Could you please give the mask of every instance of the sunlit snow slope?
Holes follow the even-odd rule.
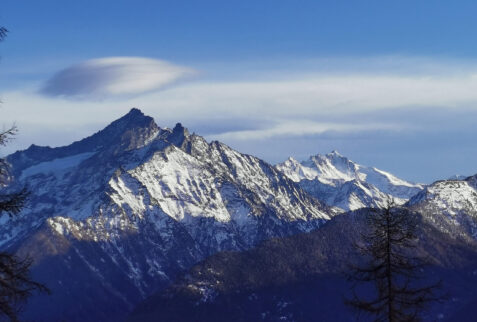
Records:
[[[459,238],[472,238],[477,239],[477,175],[473,175],[463,180],[446,180],[438,181],[430,185],[410,200],[408,204],[411,208],[422,213],[424,216],[441,230],[448,232],[452,236]]]
[[[339,207],[345,210],[353,210],[365,207],[380,207],[386,205],[388,200],[394,200],[398,205],[403,203],[423,189],[423,185],[411,183],[398,178],[391,174],[373,167],[368,167],[360,165],[339,154],[336,150],[328,154],[311,156],[308,160],[301,162],[291,158],[276,166],[278,169],[312,195],[319,198],[327,204]]]
[[[33,275],[52,289],[52,296],[37,296],[31,301],[25,314],[25,319],[83,321],[88,320],[115,321],[148,295],[166,285],[180,272],[211,254],[224,250],[244,250],[267,238],[310,231],[337,213],[337,209],[324,206],[274,167],[255,157],[242,154],[219,142],[208,143],[200,136],[190,133],[178,123],[173,129],[160,129],[151,118],[134,108],[128,114],[92,136],[65,147],[55,148],[32,146],[27,150],[14,153],[6,159],[11,164],[12,188],[28,185],[31,195],[29,205],[18,217],[10,220],[4,218],[0,230],[2,246],[32,256],[35,261]]]

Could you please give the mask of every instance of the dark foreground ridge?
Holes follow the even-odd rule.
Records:
[[[358,240],[359,232],[366,229],[362,220],[364,210],[337,216],[315,231],[284,238],[267,240],[252,250],[241,252],[225,252],[214,255],[194,267],[166,290],[151,297],[136,308],[128,321],[223,321],[225,316],[230,321],[351,321],[355,319],[354,312],[343,304],[343,298],[351,293],[344,273],[348,271],[350,262],[359,263],[360,259],[352,246],[352,242]],[[419,233],[419,247],[416,252],[429,258],[431,264],[425,268],[424,274],[428,281],[443,279],[442,293],[448,292],[450,300],[433,304],[423,318],[427,321],[471,321],[477,310],[474,305],[476,297],[477,277],[475,273],[477,266],[477,243],[452,238],[421,218]]]

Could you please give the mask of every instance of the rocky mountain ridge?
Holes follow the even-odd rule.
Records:
[[[5,218],[0,230],[3,249],[15,250],[20,254],[29,254],[35,260],[33,275],[52,289],[53,295],[32,298],[25,315],[25,319],[78,321],[91,320],[114,321],[134,307],[140,300],[169,283],[177,274],[210,255],[222,250],[245,250],[265,239],[311,231],[340,211],[336,208],[325,206],[269,164],[255,157],[242,154],[219,142],[208,142],[198,135],[191,134],[179,123],[172,130],[159,128],[151,118],[134,109],[126,115],[92,136],[66,147],[54,148],[34,146],[9,156],[12,178],[16,178],[12,186],[28,185],[31,194],[29,206],[17,217],[10,219]]]
[[[407,204],[410,208],[421,213],[435,224],[440,230],[445,231],[454,236],[470,239],[477,239],[477,175],[473,175],[463,180],[443,180],[435,182],[411,198]]]
[[[470,177],[462,181],[445,181],[426,186],[410,183],[381,170],[359,165],[335,152],[324,156],[317,155],[302,163],[289,159],[284,164],[273,166],[255,157],[240,153],[217,141],[208,142],[199,135],[192,134],[179,123],[172,129],[160,128],[153,119],[134,108],[129,113],[93,135],[68,146],[55,148],[32,146],[9,156],[11,185],[6,190],[27,185],[31,193],[29,205],[16,218],[1,217],[0,247],[34,258],[33,275],[52,289],[54,295],[33,297],[24,315],[24,319],[81,321],[88,320],[117,321],[131,311],[143,300],[168,286],[181,274],[197,263],[219,252],[245,251],[268,239],[313,232],[345,210],[371,206],[383,206],[391,198],[423,213],[428,222],[445,234],[457,236],[463,244],[475,242],[475,177]]]
[[[208,321],[221,321],[225,315],[232,321],[356,321],[356,313],[344,304],[343,298],[350,296],[350,284],[345,278],[350,266],[360,262],[362,255],[353,247],[353,243],[359,242],[361,233],[366,231],[365,208],[334,217],[317,230],[307,233],[265,241],[255,248],[242,252],[221,252],[206,259],[181,276],[167,289],[152,296],[138,306],[130,317],[129,321]],[[429,284],[441,279],[442,286],[438,293],[447,295],[443,301],[430,304],[421,316],[423,321],[471,321],[477,312],[475,308],[477,279],[477,240],[457,238],[437,228],[429,218],[421,216],[418,226],[418,241],[414,252],[429,262],[421,271],[423,279]],[[368,320],[363,315],[357,320]]]
[[[398,178],[387,172],[371,167],[362,166],[341,155],[336,150],[328,154],[311,156],[308,160],[301,162],[291,158],[275,166],[291,179],[296,182],[306,191],[329,205],[337,206],[345,210],[354,210],[364,207],[381,207],[386,205],[389,200],[393,200],[396,204],[402,204],[424,188],[424,185],[412,183]]]

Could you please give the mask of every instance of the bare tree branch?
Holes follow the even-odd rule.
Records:
[[[30,269],[32,261],[29,257],[21,258],[16,255],[4,251],[0,251],[0,314],[12,321],[18,321],[18,316],[22,306],[31,295],[35,292],[50,292],[45,286],[33,280],[30,275]],[[11,217],[18,214],[25,206],[29,194],[28,189],[24,188],[16,192],[4,193],[0,193],[0,216],[6,214]],[[13,126],[0,132],[0,146],[5,146],[17,132],[17,128],[14,124]],[[8,182],[8,165],[4,159],[0,159],[0,189]],[[0,41],[4,40],[8,32],[6,28],[0,26]]]

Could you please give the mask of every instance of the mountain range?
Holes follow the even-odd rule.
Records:
[[[330,154],[311,156],[308,160],[301,162],[291,158],[282,163],[277,165],[277,168],[291,179],[299,184],[305,191],[329,205],[339,207],[345,210],[354,210],[364,207],[381,207],[386,205],[388,201],[393,201],[397,204],[402,204],[425,187],[421,184],[416,184],[400,179],[389,173],[372,167],[368,167],[357,164],[333,150]]]
[[[352,245],[359,241],[361,233],[365,231],[367,222],[363,220],[366,208],[336,216],[319,228],[311,232],[282,238],[269,239],[253,249],[241,252],[220,252],[199,263],[176,279],[168,288],[151,296],[134,310],[128,321],[222,321],[226,317],[232,321],[370,321],[370,317],[362,316],[358,320],[355,312],[345,305],[343,299],[351,297],[350,284],[347,280],[350,265],[360,265],[362,258]],[[435,292],[442,300],[431,304],[421,317],[423,321],[475,321],[477,292],[477,241],[451,235],[437,228],[429,218],[421,216],[418,227],[419,242],[413,253],[427,259],[428,264],[421,269],[421,283],[432,284],[440,280],[443,286]]]
[[[423,239],[428,241],[424,250],[436,263],[432,272],[453,271],[472,272],[477,234],[477,194],[476,176],[460,180],[446,180],[427,185],[411,183],[379,169],[359,165],[336,152],[313,156],[302,162],[291,159],[275,166],[253,156],[240,153],[217,141],[208,142],[202,137],[190,132],[179,123],[172,129],[159,127],[152,118],[135,109],[91,136],[67,146],[52,148],[33,145],[6,158],[10,166],[8,191],[27,186],[31,193],[28,205],[17,217],[0,217],[0,248],[33,258],[32,275],[52,290],[52,296],[38,295],[30,300],[23,313],[23,319],[39,321],[121,321],[132,312],[137,319],[156,320],[156,308],[162,308],[163,318],[176,309],[165,297],[182,303],[185,296],[194,303],[214,303],[206,311],[233,299],[243,307],[254,291],[245,297],[222,296],[239,290],[243,278],[263,279],[259,290],[266,289],[261,306],[252,308],[261,315],[267,303],[277,303],[271,290],[293,294],[309,294],[308,280],[331,287],[320,274],[336,275],[345,259],[351,256],[350,240],[360,225],[359,214],[362,207],[381,207],[391,200],[421,213],[423,217]],[[243,275],[223,273],[225,280],[218,279],[220,292],[211,287],[209,277],[216,268],[225,271],[243,268]],[[455,314],[455,307],[462,307],[472,301],[472,292],[462,291],[459,304],[445,311]],[[268,272],[270,277],[279,272],[285,282],[276,286],[263,276]],[[201,301],[213,293],[218,302]],[[174,315],[178,321],[186,321],[191,316]],[[192,297],[187,293],[189,283],[195,287]],[[273,320],[280,312],[276,311],[263,320]],[[249,292],[257,285],[243,282]],[[336,297],[330,296],[330,305],[337,306]],[[452,255],[440,250],[448,244]],[[288,320],[297,320],[294,311],[289,316]],[[237,319],[249,317],[238,312]],[[299,257],[290,264],[294,252]],[[337,285],[342,285],[342,280],[335,278]],[[298,289],[292,291],[282,285]],[[453,266],[441,263],[459,263]]]

